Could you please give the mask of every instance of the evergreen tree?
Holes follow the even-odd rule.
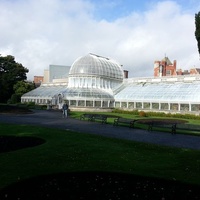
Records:
[[[196,15],[195,13],[195,26],[196,24],[195,36],[197,41],[198,51],[200,55],[200,13],[199,11]]]

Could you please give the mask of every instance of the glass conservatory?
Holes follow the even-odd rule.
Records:
[[[159,82],[142,82],[126,83],[123,89],[117,93],[116,92],[115,99],[115,107],[120,108],[128,109],[149,110],[155,110],[181,112],[200,112],[200,81],[188,82],[181,81],[183,82],[176,81],[170,82],[161,81]]]
[[[120,65],[116,62],[115,61],[108,58],[103,57],[92,54],[89,54],[85,56],[77,59],[72,65],[69,72],[69,83],[68,87],[71,88],[98,88],[105,89],[107,90],[112,89],[117,86],[121,83],[123,82],[123,71]]]
[[[44,84],[41,87],[23,95],[21,101],[26,102],[33,101],[37,103],[45,103],[51,101],[51,105],[57,105],[59,109],[66,100],[70,107],[80,107],[111,108],[114,106],[114,102],[113,89],[119,86],[123,82],[123,78],[124,74],[121,66],[115,61],[111,59],[103,57],[93,54],[89,54],[75,60],[71,67],[69,71],[68,80],[68,85],[62,86],[49,87]]]
[[[123,71],[120,65],[115,61],[108,58],[103,57],[93,54],[89,54],[85,56],[78,58],[72,65],[69,72],[69,83],[67,89],[63,93],[63,99],[68,101],[69,105],[77,107],[81,106],[82,107],[92,107],[109,108],[113,107],[114,103],[113,89],[123,82]]]
[[[124,73],[120,64],[111,59],[93,54],[89,54],[75,60],[69,71],[68,78],[68,83],[54,83],[42,84],[40,87],[25,94],[21,98],[21,102],[34,102],[37,104],[50,104],[60,109],[65,100],[69,104],[70,108],[117,108],[131,110],[135,109],[148,111],[153,110],[153,111],[176,112],[174,113],[183,112],[187,113],[190,112],[200,112],[200,75],[154,77],[130,78],[124,78]]]
[[[53,104],[53,105],[57,104],[62,100],[59,100],[59,94],[63,92],[66,88],[68,86],[64,83],[65,84],[43,84],[39,87],[29,92],[24,94],[21,98],[21,102],[23,103],[34,102],[37,104]]]

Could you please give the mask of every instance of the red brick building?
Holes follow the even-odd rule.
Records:
[[[34,76],[34,78],[33,82],[34,82],[36,87],[39,87],[43,81],[44,77],[42,76]]]
[[[177,64],[176,60],[173,61],[173,63],[170,61],[168,57],[164,57],[161,61],[155,61],[154,64],[154,77],[170,76],[183,75],[191,75],[200,74],[200,69],[198,68],[193,68],[189,70],[184,70],[184,71],[181,69],[176,70]]]
[[[198,68],[192,68],[194,69],[190,69],[190,74],[200,74],[200,69]]]
[[[157,77],[166,76],[170,76],[177,75],[176,70],[176,61],[175,59],[172,65],[172,63],[169,59],[168,57],[164,57],[161,61],[155,61],[154,64],[154,76]]]

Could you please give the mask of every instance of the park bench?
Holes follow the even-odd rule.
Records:
[[[164,123],[160,122],[162,123],[156,122],[150,122],[148,127],[148,131],[152,131],[153,127],[157,127],[162,128],[170,129],[170,130],[172,134],[176,134],[178,130],[189,131],[195,132],[199,132],[200,134],[200,125],[187,124],[179,123],[166,123],[166,122]]]
[[[148,125],[148,131],[152,131],[153,129],[153,127],[163,128],[168,129],[170,129],[171,133],[174,134],[176,133],[176,128],[177,124],[175,123],[171,123],[161,122],[151,121],[153,122],[149,122]]]
[[[107,116],[105,115],[97,114],[93,114],[92,119],[92,121],[96,121],[100,120],[102,124],[106,124],[107,122]]]
[[[102,125],[103,124],[107,123],[107,116],[106,115],[96,114],[90,114],[86,113],[88,114],[82,114],[80,117],[81,120],[96,121],[101,121]]]
[[[80,120],[86,120],[87,118],[88,121],[92,121],[93,119],[93,114],[89,114],[85,113],[86,114],[82,114],[80,117]]]
[[[119,118],[114,119],[114,124],[112,125],[117,126],[120,124],[128,124],[130,128],[134,128],[134,124],[137,120],[130,119],[126,118],[119,117]]]
[[[176,127],[175,131],[179,130],[190,131],[195,132],[199,132],[200,134],[200,125],[188,124],[177,124]]]

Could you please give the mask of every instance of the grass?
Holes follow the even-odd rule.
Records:
[[[182,149],[155,145],[111,138],[107,138],[100,136],[57,129],[25,125],[14,125],[0,123],[0,143],[3,147],[3,151],[0,152],[0,199],[27,199],[32,200],[61,199],[88,199],[88,193],[92,199],[106,200],[109,199],[121,199],[125,200],[136,199],[199,199],[200,177],[200,151],[188,149]],[[132,118],[138,117],[124,114],[108,113],[111,115]],[[71,112],[71,117],[79,118],[82,112]],[[40,145],[27,145],[31,140]],[[113,118],[109,118],[108,123],[113,124]],[[3,141],[7,137],[11,143]],[[140,125],[140,128],[145,128],[145,126]],[[14,141],[10,140],[13,135]]]
[[[185,123],[197,125],[199,125],[199,120],[197,119],[185,119],[166,117],[141,117],[137,115],[122,113],[114,113],[96,112],[99,114],[104,114],[116,116],[126,118],[141,120],[159,119],[159,120],[164,119],[162,120],[167,120],[167,119],[171,121],[172,120],[178,120],[185,121]],[[198,131],[186,130],[178,130],[178,128],[176,134],[184,134],[189,135],[200,136],[200,134]],[[134,125],[134,127],[139,129],[143,129],[147,130],[148,129],[148,125],[147,124],[137,123],[137,121]],[[75,111],[77,112],[71,112],[71,117],[78,119],[80,119],[80,116],[86,112],[79,112]],[[169,128],[160,128],[156,127],[152,129],[155,131],[167,132],[171,132],[171,129]],[[113,124],[113,122],[114,118],[108,118],[107,121],[108,124]],[[119,124],[122,126],[130,126],[127,124]]]
[[[88,199],[88,192],[93,199],[126,199],[131,200],[133,196],[139,199],[199,199],[200,175],[200,151],[195,150],[174,148],[110,138],[83,133],[79,133],[63,130],[53,129],[35,126],[22,125],[0,124],[0,140],[5,136],[17,136],[17,138],[40,138],[46,142],[34,147],[23,148],[13,151],[4,152],[0,153],[0,199],[27,199],[31,200],[40,199]],[[127,118],[142,119],[136,116],[118,113],[109,113],[109,115],[115,115]],[[71,117],[78,118],[84,112],[71,112]],[[8,107],[2,109],[0,105],[0,112],[14,112]],[[6,144],[9,151],[9,145],[17,146],[15,139],[12,144]],[[199,124],[197,120],[189,120],[189,123]],[[137,128],[146,128],[146,125],[138,124]],[[113,124],[113,118],[109,118],[108,123]],[[20,113],[24,113],[24,110],[15,110]],[[61,197],[64,193],[65,198]]]
[[[25,179],[40,175],[64,172],[93,171],[116,172],[145,176],[146,177],[155,177],[170,180],[175,180],[187,183],[200,185],[200,151],[185,149],[180,149],[160,146],[110,138],[61,130],[24,125],[12,125],[0,124],[1,133],[0,135],[6,135],[36,137],[46,140],[46,143],[38,146],[0,154],[0,187],[2,188],[12,183]]]

